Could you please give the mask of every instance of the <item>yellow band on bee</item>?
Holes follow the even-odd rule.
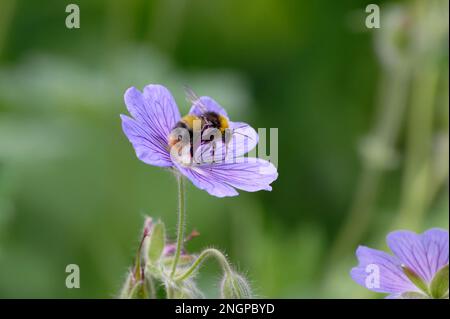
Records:
[[[199,117],[196,116],[191,114],[187,114],[189,115],[186,115],[180,120],[184,123],[191,129],[192,129],[194,125],[194,121],[198,120],[200,121]]]
[[[223,133],[228,127],[229,129],[229,124],[227,118],[221,115],[219,115],[220,129],[220,131]]]

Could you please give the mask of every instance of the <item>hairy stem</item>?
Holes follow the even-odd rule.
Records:
[[[172,278],[174,277],[177,267],[181,252],[184,241],[184,237],[185,215],[185,194],[184,177],[179,174],[177,175],[178,191],[178,217],[177,234],[177,238],[176,251],[175,253],[170,276]]]
[[[176,280],[174,281],[182,281],[190,277],[193,273],[207,258],[211,257],[215,257],[218,261],[220,264],[222,268],[225,273],[229,274],[233,273],[227,259],[223,254],[223,253],[218,250],[213,248],[208,248],[210,249],[205,249],[199,256],[191,266],[191,267],[182,274],[174,279]]]

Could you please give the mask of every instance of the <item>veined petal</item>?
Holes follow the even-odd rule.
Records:
[[[206,112],[214,112],[220,115],[224,116],[228,118],[228,116],[226,112],[215,100],[210,97],[206,96],[201,96],[197,101],[193,101],[194,104],[192,106],[189,112],[191,114],[198,116]]]
[[[377,250],[362,246],[359,246],[356,252],[357,257],[359,261],[359,265],[351,270],[351,276],[357,283],[366,288],[373,291],[393,294],[400,293],[407,291],[418,291],[417,287],[412,284],[403,272],[401,268],[401,262],[397,258],[382,251]]]
[[[431,281],[435,273],[443,266],[448,263],[448,232],[437,229],[432,229],[420,235],[410,231],[398,231],[390,233],[387,237],[387,243],[394,254],[407,266],[415,272],[424,280],[428,283]]]
[[[213,178],[209,173],[197,168],[193,168],[180,166],[176,163],[175,164],[180,172],[184,175],[198,188],[206,191],[210,194],[217,197],[226,197],[237,196],[238,192],[232,187],[224,183]]]
[[[156,120],[153,123],[157,129],[161,132],[163,132],[166,139],[171,131],[175,125],[180,119],[180,114],[178,108],[174,99],[172,95],[167,88],[161,85],[150,84],[145,87],[143,91],[143,94],[145,101],[148,106],[148,115]]]
[[[242,156],[249,152],[255,148],[259,141],[259,137],[257,133],[251,126],[246,123],[240,122],[230,122],[230,127],[232,131],[232,139],[228,142],[227,149],[227,158],[234,158]]]
[[[238,194],[235,188],[251,192],[262,190],[266,190],[270,191],[272,188],[270,185],[278,176],[277,170],[273,164],[265,160],[253,158],[240,158],[234,162],[216,163],[181,168],[182,173],[188,177],[198,188],[206,190],[210,194],[218,197],[235,196]]]
[[[432,277],[443,267],[449,263],[449,234],[447,230],[435,228],[426,231],[421,235],[421,240],[427,252],[427,258],[430,271]]]
[[[157,139],[161,142],[167,144],[167,139],[171,130],[180,119],[179,111],[171,94],[166,88],[160,85],[149,85],[144,88],[144,91],[143,95],[140,91],[133,87],[129,88],[126,92],[124,98],[128,110],[135,120],[140,123],[143,128],[155,139]]]
[[[138,122],[125,115],[121,115],[123,130],[128,139],[132,144],[135,150],[137,157],[142,161],[147,164],[164,167],[168,167],[173,165],[168,152],[164,144],[162,144],[160,140],[153,137],[144,124]]]

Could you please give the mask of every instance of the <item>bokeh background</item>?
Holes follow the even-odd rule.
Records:
[[[279,175],[272,192],[244,193],[235,198],[217,199],[189,185],[187,197],[188,231],[195,228],[202,234],[186,246],[193,252],[210,245],[224,250],[237,267],[249,276],[258,296],[282,298],[378,298],[353,282],[348,272],[357,263],[354,252],[359,243],[384,250],[386,233],[398,228],[422,231],[431,227],[449,228],[448,186],[448,0],[389,1],[282,1],[274,0],[224,1],[178,0],[76,1],[81,11],[81,28],[69,30],[65,26],[67,1],[0,0],[0,297],[108,298],[116,296],[136,250],[145,214],[164,220],[173,239],[176,225],[176,182],[169,172],[140,163],[121,130],[119,113],[126,113],[122,94],[130,86],[141,88],[149,83],[161,83],[171,89],[183,113],[189,109],[182,86],[189,85],[200,95],[210,95],[226,107],[231,117],[262,128],[278,128],[278,153]],[[216,265],[208,265],[200,277],[200,286],[211,296],[216,296],[219,277]],[[81,267],[81,289],[65,288],[65,266],[74,263]],[[381,5],[381,29],[367,29],[365,8],[370,2]]]

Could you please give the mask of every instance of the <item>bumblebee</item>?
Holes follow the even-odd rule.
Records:
[[[214,136],[207,136],[211,129],[217,129],[221,133],[222,143],[227,144],[230,138],[231,134],[228,134],[227,129],[229,129],[229,123],[226,117],[211,111],[207,111],[198,116],[191,114],[186,115],[178,122],[176,124],[172,130],[172,132],[169,136],[169,146],[171,147],[182,141],[183,137],[176,129],[185,129],[189,134],[190,152],[193,157],[193,136],[194,130],[199,130],[203,142],[213,141]]]
[[[202,105],[199,99],[192,90],[186,88],[186,93],[188,101],[200,107],[202,113],[198,116],[193,114],[189,114],[185,116],[178,122],[174,126],[168,140],[169,147],[172,147],[178,144],[179,152],[184,145],[183,143],[177,144],[182,141],[183,137],[178,129],[184,129],[189,133],[190,153],[191,157],[193,156],[194,150],[193,142],[194,130],[198,130],[203,143],[213,141],[214,137],[212,135],[207,139],[208,135],[211,131],[211,129],[217,129],[221,134],[222,142],[227,145],[232,135],[227,131],[229,128],[229,122],[226,117],[215,112],[208,111],[206,107]],[[206,138],[203,134],[206,133]]]

